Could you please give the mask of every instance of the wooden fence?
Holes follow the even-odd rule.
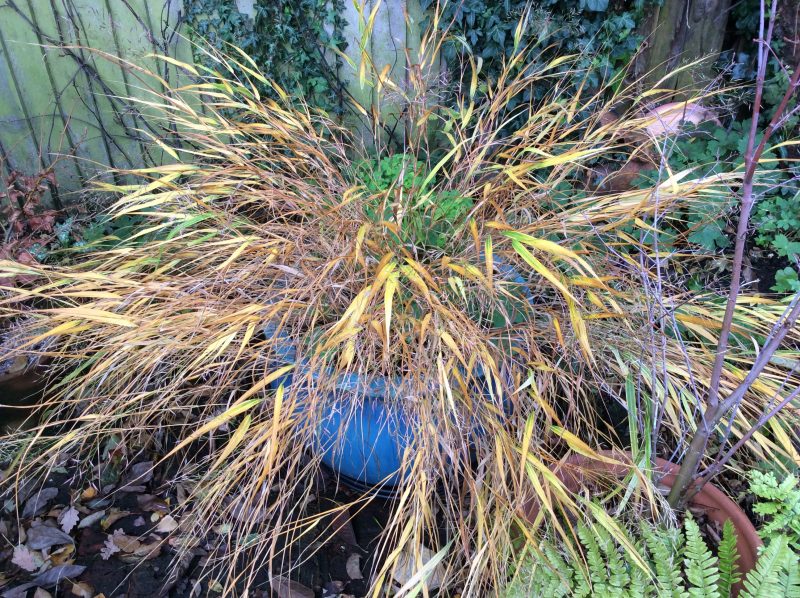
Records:
[[[142,96],[133,73],[85,48],[99,50],[148,68],[158,67],[149,54],[164,54],[191,62],[191,47],[181,22],[181,0],[6,0],[0,8],[0,179],[16,170],[28,175],[53,167],[57,181],[47,199],[57,206],[78,199],[89,178],[108,175],[109,168],[137,167],[162,160],[165,156],[146,139],[149,124],[141,109],[128,104],[124,98]],[[343,31],[351,61],[361,62],[361,36],[365,17],[379,4],[373,30],[365,49],[371,57],[365,78],[373,82],[388,64],[390,78],[401,84],[408,69],[407,56],[414,60],[420,43],[422,13],[418,0],[364,0],[361,13],[348,0],[342,16],[346,24]],[[348,82],[350,96],[364,107],[364,113],[381,114],[384,120],[400,117],[400,107],[375,91],[374,85],[360,85],[354,72],[339,74]],[[177,74],[174,67],[159,62],[160,74],[173,84]],[[236,0],[237,7],[243,14],[254,15],[254,0]],[[367,125],[358,122],[348,123],[367,138],[372,134]]]
[[[124,98],[142,95],[135,74],[85,48],[93,48],[149,68],[158,68],[161,75],[172,84],[178,75],[174,66],[147,57],[151,54],[165,54],[184,61],[192,61],[191,47],[181,22],[182,0],[1,0],[0,7],[0,193],[4,192],[4,178],[14,170],[30,175],[53,167],[57,182],[46,199],[57,206],[79,199],[90,177],[109,176],[110,169],[135,167],[162,161],[165,155],[146,139],[148,132],[157,134],[145,111],[128,104]],[[418,59],[423,14],[418,0],[359,0],[364,7],[359,12],[350,0],[344,2],[344,36],[352,63],[360,64],[363,50],[372,56],[365,76],[374,83],[382,72],[401,87]],[[717,53],[721,44],[730,0],[674,0],[653,11],[642,27],[648,36],[643,72],[652,71],[649,79],[658,80],[666,70],[699,55]],[[361,85],[356,72],[338,73],[348,84],[349,95],[364,107],[363,114],[380,114],[385,123],[402,117],[402,106],[385,94],[376,93],[376,85]],[[361,48],[364,20],[377,5],[377,17],[365,48]],[[239,12],[253,16],[257,0],[235,0]],[[372,133],[364,122],[347,123],[368,139]],[[692,71],[666,85],[684,85],[699,72]]]
[[[107,173],[109,168],[135,167],[162,159],[144,139],[148,124],[138,111],[121,99],[137,95],[138,83],[129,71],[85,49],[95,48],[151,68],[158,68],[166,79],[175,78],[175,69],[145,56],[157,53],[191,61],[190,45],[176,30],[180,12],[180,2],[169,0],[6,0],[0,7],[0,169],[1,178],[16,170],[30,174],[53,167],[58,185],[51,186],[50,201],[57,206],[75,199],[89,178]]]

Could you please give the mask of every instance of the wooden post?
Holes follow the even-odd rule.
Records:
[[[712,80],[714,75],[712,67],[721,50],[731,4],[731,0],[666,0],[662,5],[653,7],[653,13],[644,25],[647,36],[646,48],[641,58],[638,69],[648,87],[652,87],[671,72],[698,59],[704,59],[701,63],[682,71],[660,83],[658,87],[672,90],[677,93],[667,95],[681,95],[681,90],[699,89]]]

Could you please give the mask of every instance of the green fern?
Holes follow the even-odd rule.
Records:
[[[725,523],[715,558],[701,534],[698,523],[687,513],[682,529],[655,527],[644,521],[630,527],[638,541],[634,543],[637,558],[619,544],[603,526],[589,526],[581,521],[576,529],[584,559],[575,560],[562,544],[545,541],[535,553],[529,553],[518,568],[515,580],[499,593],[507,598],[547,598],[565,596],[613,598],[696,598],[730,598],[733,587],[742,579],[738,571],[735,530],[730,522]],[[800,598],[800,566],[789,536],[776,534],[769,539],[753,570],[744,579],[740,598]],[[642,570],[635,561],[640,558],[650,565],[651,575]]]
[[[748,573],[743,583],[745,589],[740,593],[741,598],[765,598],[783,596],[780,592],[780,574],[787,555],[788,545],[786,537],[782,536],[771,540],[769,544],[760,554],[755,568]]]
[[[610,586],[609,581],[609,576],[604,557],[600,544],[595,536],[595,530],[600,536],[605,530],[599,527],[591,530],[581,522],[577,529],[577,533],[582,544],[585,549],[585,554],[589,570],[589,576],[592,589],[595,594],[608,594]]]
[[[630,577],[628,573],[629,564],[622,558],[619,547],[610,534],[605,528],[597,528],[596,531],[598,537],[608,573],[607,575],[609,596],[620,596],[624,595],[630,583]]]
[[[765,474],[754,470],[750,475],[750,491],[759,499],[753,508],[755,512],[768,520],[758,533],[766,541],[781,535],[786,536],[791,547],[796,551],[800,550],[800,492],[798,478],[791,474],[779,483],[772,471]]]
[[[792,550],[787,550],[782,569],[779,575],[779,585],[780,595],[789,598],[800,598],[800,565],[797,554]]]
[[[723,527],[722,538],[718,547],[719,573],[719,594],[722,596],[729,596],[732,588],[741,578],[736,561],[739,557],[736,547],[737,538],[734,526],[730,520],[727,520]]]
[[[658,595],[673,598],[686,598],[690,595],[686,591],[681,570],[676,564],[682,555],[683,547],[683,536],[678,529],[668,528],[656,531],[651,527],[646,525],[641,528],[655,571],[655,578]]]
[[[719,598],[719,592],[718,583],[720,575],[717,560],[712,554],[702,537],[699,527],[689,513],[687,512],[684,525],[686,537],[686,548],[684,554],[684,565],[686,572],[686,577],[690,584],[689,595],[695,598]]]

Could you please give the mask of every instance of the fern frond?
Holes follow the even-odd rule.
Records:
[[[750,490],[759,499],[753,507],[754,512],[769,519],[759,530],[759,535],[765,540],[769,540],[779,535],[787,536],[789,545],[796,550],[800,550],[800,490],[797,477],[790,475],[779,483],[775,475],[771,472],[765,474],[754,470],[750,475]]]
[[[683,536],[679,529],[669,528],[655,529],[648,525],[642,525],[642,531],[650,556],[650,560],[654,564],[656,585],[659,597],[684,598],[688,597],[682,575],[680,566],[683,543]]]
[[[585,524],[582,523],[577,526],[577,533],[585,551],[586,560],[589,567],[589,574],[592,591],[597,595],[602,595],[606,593],[609,586],[608,579],[608,573],[602,550],[593,531],[588,528]]]
[[[542,597],[549,596],[566,596],[570,594],[571,588],[575,586],[575,579],[583,577],[582,572],[578,570],[579,566],[566,561],[556,547],[548,543],[542,546],[542,550],[546,567],[540,569],[548,569],[551,578],[547,587],[543,588]]]
[[[630,582],[629,569],[629,564],[627,561],[628,554],[625,554],[625,559],[621,556],[619,547],[617,543],[606,528],[598,527],[596,532],[603,555],[605,559],[608,583],[613,594],[622,594],[627,590]]]
[[[684,564],[689,585],[689,595],[695,598],[719,598],[718,580],[720,576],[715,557],[711,553],[701,535],[699,527],[692,517],[687,513],[684,525],[686,536],[686,547],[684,555]]]
[[[737,538],[734,526],[730,520],[727,519],[723,527],[722,536],[718,549],[719,571],[719,592],[721,596],[726,597],[730,595],[731,589],[741,578],[736,561],[738,560],[739,556],[736,546]]]
[[[800,563],[798,560],[798,555],[789,547],[786,551],[782,569],[779,575],[779,579],[780,595],[789,598],[800,598]]]
[[[630,568],[630,577],[627,596],[638,598],[640,597],[645,598],[653,595],[654,587],[652,583],[652,578],[644,571],[640,567],[634,566]]]
[[[787,538],[780,536],[773,539],[759,557],[755,568],[748,573],[743,582],[744,588],[740,595],[743,598],[763,598],[775,596],[783,596],[780,592],[780,573],[784,559],[788,550]]]

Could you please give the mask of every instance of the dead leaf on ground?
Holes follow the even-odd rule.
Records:
[[[11,562],[26,571],[31,572],[38,570],[43,563],[41,556],[33,552],[27,547],[23,545],[19,545],[14,548]]]
[[[30,589],[38,587],[46,588],[54,586],[64,579],[76,578],[82,574],[86,568],[85,566],[71,565],[63,565],[51,569],[39,575],[30,582],[7,590],[2,594],[2,598],[23,598]]]
[[[393,578],[402,586],[405,586],[419,571],[417,560],[411,550],[405,548],[398,557],[397,564],[392,574]],[[428,574],[425,578],[425,582],[428,590],[431,591],[439,588],[444,578],[443,570],[439,562]],[[433,551],[424,546],[419,546],[419,552],[420,560],[423,567],[433,559],[435,555]]]
[[[44,488],[27,500],[23,509],[22,516],[23,519],[34,517],[34,516],[43,512],[51,501],[57,496],[58,492],[57,488]]]
[[[116,509],[112,508],[107,516],[101,520],[101,525],[102,529],[106,530],[119,520],[131,514],[127,511],[120,511]]]
[[[281,575],[272,576],[270,583],[270,587],[275,594],[280,598],[315,598],[315,593],[311,589],[300,583]]]
[[[351,580],[358,580],[363,579],[363,575],[360,568],[360,556],[357,554],[351,554],[348,558],[346,562],[346,569],[347,573]]]
[[[156,532],[163,533],[170,533],[179,527],[179,525],[173,517],[169,515],[165,515],[159,522],[155,529]]]
[[[84,529],[101,520],[106,514],[106,510],[101,510],[86,516],[80,522],[77,527],[77,529]]]
[[[73,560],[76,550],[74,544],[69,544],[50,554],[50,560],[53,565],[70,564]]]
[[[45,572],[36,577],[33,582],[36,586],[43,587],[49,587],[57,585],[60,580],[77,578],[85,571],[86,567],[78,565],[60,565]]]
[[[108,560],[113,555],[117,553],[121,550],[119,546],[115,544],[113,536],[109,535],[106,540],[104,546],[100,552],[101,558],[104,560]]]
[[[160,552],[162,543],[161,539],[154,536],[152,541],[148,542],[144,542],[137,538],[126,534],[120,529],[118,529],[106,539],[105,546],[101,551],[101,556],[105,561],[114,554],[120,553],[119,557],[127,561],[147,560],[156,557]]]
[[[138,496],[137,497],[137,502],[139,507],[144,511],[166,513],[170,510],[168,505],[165,500],[156,496],[149,494],[143,494]]]
[[[40,525],[35,527],[31,527],[28,531],[28,538],[27,543],[30,549],[39,550],[49,548],[55,545],[71,544],[75,542],[72,537],[61,530],[61,529],[44,525]]]
[[[74,506],[71,506],[62,512],[58,520],[63,531],[68,534],[80,520],[80,514]]]
[[[35,593],[34,592],[33,598],[52,598],[52,594],[46,590],[40,587],[37,587]]]
[[[72,594],[81,598],[92,598],[95,596],[94,589],[88,583],[84,582],[73,582],[71,590]]]
[[[350,546],[358,546],[358,544],[352,524],[349,510],[346,507],[337,512],[333,517],[331,524],[334,533],[341,541]]]
[[[662,135],[672,135],[679,131],[683,123],[688,122],[697,125],[707,122],[712,122],[717,125],[721,125],[713,111],[692,102],[672,102],[655,107],[644,115],[646,122],[645,128],[648,134],[654,137]]]
[[[153,479],[153,461],[147,461],[138,463],[132,466],[126,474],[124,478],[125,482],[122,488],[135,485],[139,486],[147,483]]]

